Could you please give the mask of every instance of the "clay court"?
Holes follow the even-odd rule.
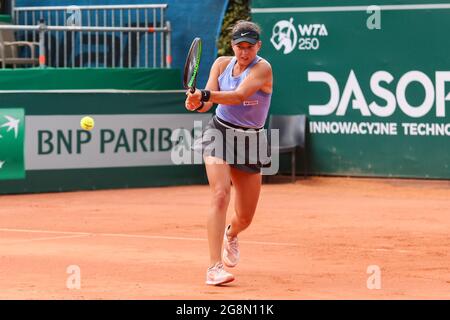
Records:
[[[450,222],[450,181],[312,177],[293,184],[281,181],[264,185],[254,224],[240,236],[241,262],[233,271],[237,280],[222,287],[204,286],[205,271],[208,263],[205,218],[209,203],[207,186],[189,186],[0,196],[0,216],[1,222],[0,299],[7,299],[431,299],[448,299],[450,295],[450,259],[448,254]],[[381,274],[381,289],[367,289],[367,268],[372,265],[380,266]],[[81,289],[67,289],[68,266],[77,265],[81,271]]]

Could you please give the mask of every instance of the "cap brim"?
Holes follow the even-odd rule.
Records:
[[[232,41],[234,43],[232,44],[237,44],[243,42],[247,42],[252,44],[256,44],[258,41],[257,39],[245,37],[241,37],[241,38],[236,39]]]

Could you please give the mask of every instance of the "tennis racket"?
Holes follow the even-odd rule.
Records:
[[[202,50],[202,43],[200,38],[196,37],[193,41],[190,47],[185,64],[184,71],[183,84],[185,89],[189,89],[191,93],[195,92],[196,83]]]

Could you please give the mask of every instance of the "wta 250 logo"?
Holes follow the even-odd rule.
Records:
[[[297,46],[299,50],[318,50],[320,46],[319,37],[324,37],[329,35],[325,24],[298,24],[296,29],[294,23],[294,19],[291,17],[289,21],[285,20],[278,21],[273,27],[272,32],[271,42],[276,50],[279,51],[283,48],[283,54],[290,54]]]

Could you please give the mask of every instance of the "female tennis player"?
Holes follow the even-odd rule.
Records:
[[[261,47],[259,25],[248,21],[239,21],[232,30],[232,39],[231,43],[234,53],[233,57],[219,57],[212,66],[206,87],[202,90],[196,89],[194,93],[188,91],[185,106],[190,111],[206,112],[212,108],[213,104],[218,104],[215,115],[203,131],[202,138],[196,141],[202,151],[211,192],[211,206],[207,221],[207,227],[211,266],[207,270],[206,285],[219,285],[233,281],[235,277],[224,269],[223,264],[230,268],[236,266],[239,260],[238,235],[249,226],[255,214],[261,187],[261,168],[264,163],[258,158],[260,148],[266,148],[264,156],[267,152],[267,137],[263,128],[268,114],[272,92],[272,71],[270,63],[257,55]],[[230,224],[225,227],[227,210],[230,200],[231,183],[235,189],[235,211]],[[234,142],[243,138],[246,143],[242,144]],[[220,139],[216,139],[219,133]]]

